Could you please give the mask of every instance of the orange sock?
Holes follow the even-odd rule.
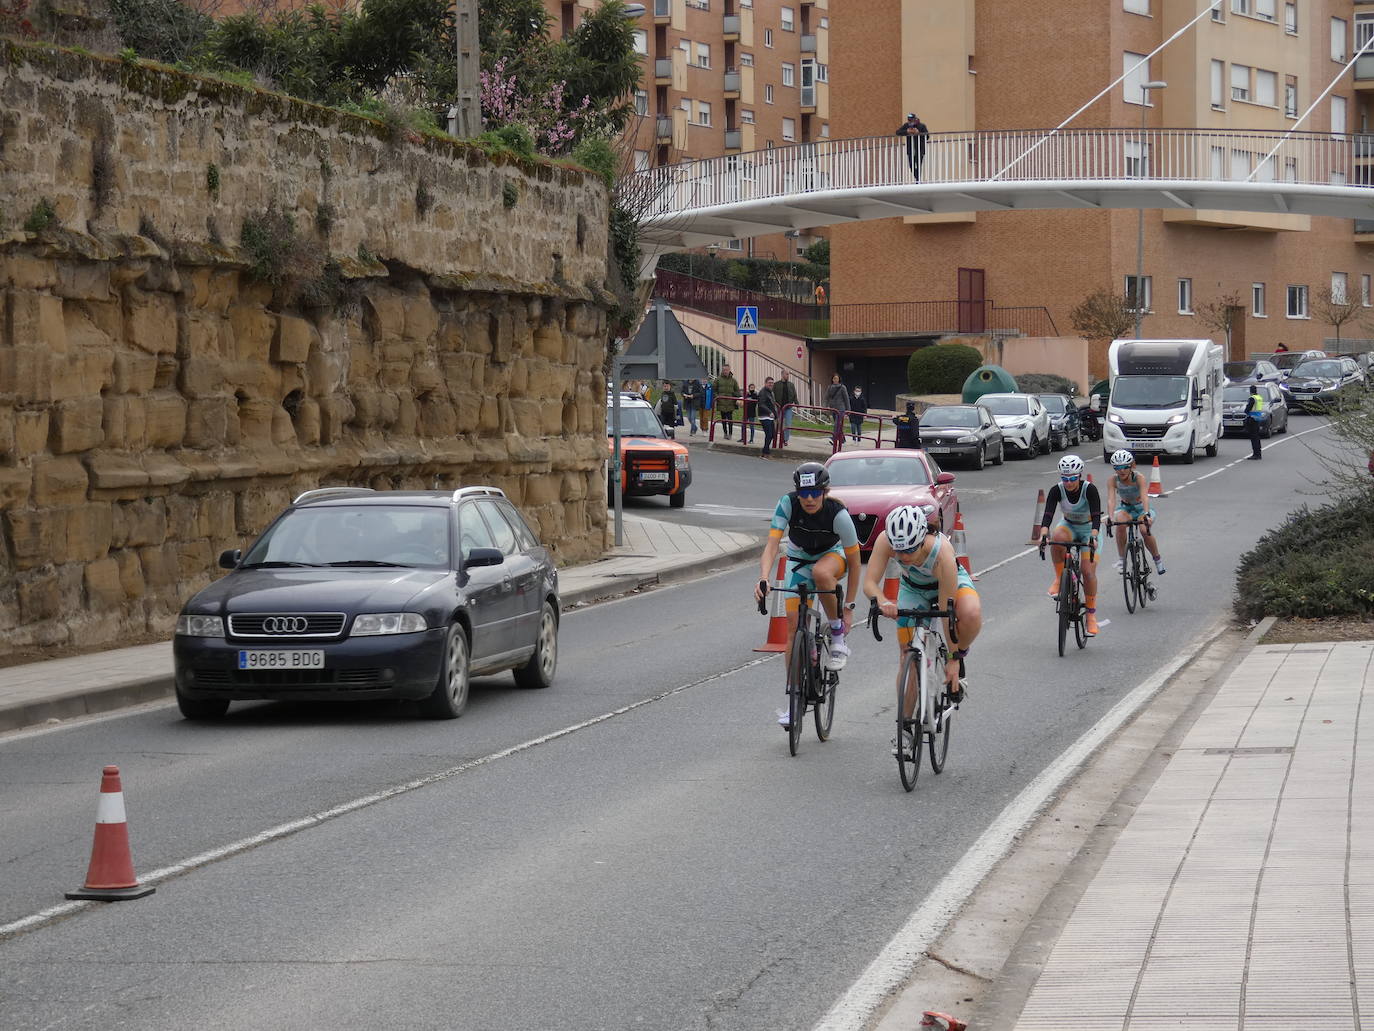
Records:
[[[1096,595],[1086,595],[1086,608],[1090,611],[1095,611]]]

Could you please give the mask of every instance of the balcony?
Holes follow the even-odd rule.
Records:
[[[724,149],[728,151],[740,151],[742,148],[742,131],[739,129],[726,129],[724,137]]]
[[[1360,90],[1374,90],[1374,54],[1367,53],[1357,58],[1353,70],[1355,89]]]
[[[800,88],[800,106],[802,113],[811,114],[815,114],[816,104],[816,95],[817,91],[815,85],[805,85]]]
[[[800,38],[800,49],[802,54],[815,54],[817,51],[817,36],[814,34],[803,34]]]
[[[671,58],[655,58],[654,63],[655,85],[670,85],[672,80],[672,65],[673,63]]]
[[[737,14],[735,15],[724,15],[722,22],[722,30],[724,42],[739,42],[741,27],[741,16]]]
[[[1355,219],[1354,222],[1354,241],[1357,243],[1374,243],[1374,220]]]
[[[673,137],[673,121],[671,116],[660,114],[655,117],[655,143],[660,144],[671,144]]]
[[[723,87],[724,95],[724,99],[731,100],[736,100],[740,98],[741,80],[741,76],[739,70],[730,70],[725,73]]]

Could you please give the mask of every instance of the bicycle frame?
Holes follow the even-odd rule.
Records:
[[[1086,547],[1090,552],[1090,561],[1094,560],[1096,555],[1095,542],[1065,541],[1043,541],[1039,548],[1040,559],[1044,561],[1046,547],[1053,545],[1065,548],[1063,571],[1058,594],[1055,599],[1058,624],[1058,649],[1060,657],[1064,655],[1068,629],[1072,627],[1077,646],[1080,650],[1086,646],[1086,603],[1083,596],[1084,584],[1080,551]]]
[[[801,734],[801,728],[807,709],[813,709],[818,740],[828,740],[833,718],[835,691],[838,681],[838,672],[823,668],[822,655],[829,652],[828,623],[815,603],[819,595],[832,592],[820,592],[804,583],[795,588],[781,587],[765,588],[764,597],[759,600],[759,613],[766,614],[766,591],[770,589],[798,595],[799,601],[796,627],[787,653],[788,719],[789,753],[796,756]],[[838,604],[843,603],[843,589],[838,586],[832,590]]]
[[[1121,573],[1128,612],[1133,613],[1137,606],[1144,608],[1149,600],[1153,600],[1154,590],[1149,584],[1151,567],[1146,555],[1144,536],[1150,524],[1140,518],[1116,522],[1108,521],[1108,533],[1114,525],[1128,528]]]

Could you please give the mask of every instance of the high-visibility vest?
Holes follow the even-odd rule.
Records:
[[[1263,413],[1265,401],[1263,396],[1258,390],[1251,392],[1250,398],[1254,402],[1251,411],[1248,413],[1252,418],[1259,419]]]

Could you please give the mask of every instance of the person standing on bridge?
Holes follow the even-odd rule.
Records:
[[[759,391],[757,399],[757,415],[762,435],[761,458],[768,459],[776,429],[776,410],[777,406],[774,394],[774,379],[766,376],[763,389]]]
[[[781,423],[780,427],[779,446],[786,446],[790,437],[790,431],[794,410],[792,406],[798,401],[798,394],[795,385],[790,381],[788,369],[784,368],[773,388],[773,394]]]
[[[907,120],[896,130],[895,135],[905,137],[908,162],[915,180],[919,183],[922,163],[925,155],[929,131],[927,126],[913,113],[908,113]]]
[[[848,390],[843,384],[839,373],[834,373],[831,384],[827,387],[824,400],[833,417],[833,428],[832,432],[833,450],[838,451],[842,449],[844,434],[843,428],[845,415],[850,407],[850,400]]]
[[[734,377],[728,364],[726,364],[714,382],[713,389],[715,408],[723,428],[723,439],[731,440],[740,394],[739,382]],[[743,437],[743,425],[741,425],[741,440]]]

